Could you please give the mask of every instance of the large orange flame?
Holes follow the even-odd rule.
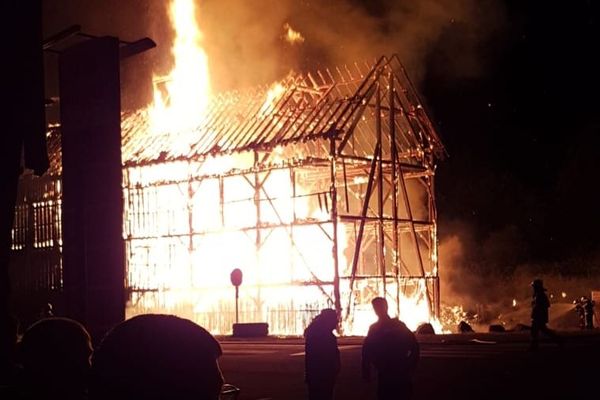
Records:
[[[169,13],[176,34],[172,50],[174,61],[174,66],[168,77],[154,77],[154,102],[150,113],[152,131],[162,133],[196,128],[206,115],[206,111],[211,95],[208,58],[202,46],[203,36],[196,22],[196,10],[193,0],[173,0],[170,6]]]
[[[156,225],[173,227],[178,231],[190,230],[202,235],[191,237],[183,250],[177,250],[165,240],[165,246],[133,248],[131,254],[151,254],[152,269],[130,258],[128,265],[128,279],[135,286],[157,288],[159,292],[153,300],[141,295],[132,302],[138,305],[128,308],[128,315],[147,311],[180,313],[204,325],[215,333],[228,333],[232,323],[227,313],[231,310],[231,287],[228,273],[234,268],[243,268],[245,276],[242,294],[247,300],[247,308],[261,309],[253,317],[262,320],[268,311],[284,312],[291,307],[322,306],[322,294],[316,286],[300,285],[300,283],[332,282],[334,267],[331,242],[323,239],[322,233],[332,238],[333,227],[328,210],[309,204],[308,198],[294,198],[288,170],[274,170],[260,187],[265,193],[258,195],[242,176],[225,178],[224,203],[220,203],[219,182],[217,178],[207,178],[195,184],[194,193],[187,198],[177,184],[156,187]],[[187,154],[198,136],[212,133],[197,130],[207,116],[211,93],[208,57],[202,46],[203,35],[197,25],[194,0],[171,0],[169,14],[176,34],[172,50],[175,65],[167,76],[154,78],[154,101],[148,110],[151,134],[163,135],[165,148]],[[144,167],[139,173],[138,182],[150,182],[176,176],[188,176],[188,168],[197,168],[193,173],[209,176],[233,169],[248,154],[237,154],[193,161],[196,166],[183,162]],[[423,286],[415,296],[401,298],[401,317],[411,329],[421,322],[430,321],[429,306],[423,295],[427,290]],[[347,334],[365,334],[370,323],[374,322],[375,317],[369,303],[357,305],[344,327]],[[261,222],[291,224],[294,218],[322,222],[321,226],[313,225],[299,226],[273,229],[261,239],[259,230],[247,229],[257,224],[257,201],[261,202]],[[274,83],[267,93],[258,116],[265,119],[272,114],[286,90],[284,83]],[[335,222],[337,226],[339,271],[348,271],[348,262],[345,255],[349,235],[343,223]],[[307,320],[294,316],[282,319],[282,324],[271,328],[277,333],[297,334],[303,331]],[[287,25],[287,36],[297,41],[302,37]],[[231,225],[224,226],[220,216],[224,212]],[[157,226],[155,236],[160,237],[160,230]],[[284,150],[275,148],[276,156]]]

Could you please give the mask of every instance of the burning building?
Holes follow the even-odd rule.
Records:
[[[232,269],[241,268],[245,279],[240,291],[240,322],[268,322],[272,334],[300,334],[320,308],[334,307],[341,315],[344,334],[364,334],[373,318],[369,303],[374,296],[386,296],[392,313],[397,313],[412,328],[439,315],[439,290],[434,179],[436,163],[444,149],[398,57],[382,57],[374,63],[364,63],[302,74],[294,73],[272,85],[214,95],[210,93],[206,57],[202,51],[190,52],[179,28],[173,49],[176,61],[173,72],[165,79],[155,79],[155,102],[146,109],[122,114],[123,227],[126,255],[127,316],[149,312],[167,312],[190,318],[214,333],[229,333],[235,318],[234,291],[228,279]],[[12,268],[16,290],[61,290],[61,172],[60,126],[53,126],[48,134],[52,168],[43,178],[22,177],[13,235],[13,262],[28,267]]]

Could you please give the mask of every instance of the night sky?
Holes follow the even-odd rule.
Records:
[[[600,35],[600,7],[596,1],[571,1],[539,2],[505,1],[508,25],[487,39],[483,53],[486,60],[486,73],[475,79],[448,79],[444,71],[449,55],[442,52],[431,51],[423,90],[450,156],[438,169],[438,204],[442,237],[459,224],[468,228],[477,244],[497,240],[501,254],[512,264],[585,259],[599,259],[600,191],[597,186],[600,169],[600,117],[598,96],[600,92],[600,64],[598,55]],[[460,26],[447,29],[438,45],[443,48],[445,42],[462,41]],[[568,262],[561,272],[578,273],[590,266],[588,262]]]
[[[215,78],[228,76],[236,80],[220,79],[222,89],[280,78],[295,65],[304,67],[355,59],[371,50],[378,53],[397,50],[417,83],[450,156],[439,163],[437,185],[440,236],[442,244],[450,236],[459,235],[468,247],[470,260],[485,268],[513,270],[519,265],[552,263],[560,272],[580,274],[600,263],[600,194],[597,175],[600,170],[599,60],[600,6],[592,0],[551,1],[486,0],[425,0],[421,1],[359,0],[252,2],[202,1],[207,50]],[[159,46],[136,61],[136,68],[124,67],[123,80],[138,91],[124,93],[124,104],[140,106],[149,100],[151,69],[168,70],[168,49],[170,30],[160,2],[136,0],[126,1],[104,1],[46,0],[45,5],[45,32],[49,34],[71,24],[80,22],[88,33],[117,35],[130,40],[149,34]],[[286,48],[277,41],[284,21],[299,29],[307,38],[302,50]]]

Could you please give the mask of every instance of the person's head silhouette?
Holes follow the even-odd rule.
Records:
[[[542,293],[546,291],[546,290],[543,285],[543,280],[538,278],[532,281],[531,285],[535,293]]]
[[[338,317],[337,312],[333,309],[327,308],[329,309],[324,309],[320,312],[319,317],[321,318],[322,324],[324,328],[330,331],[336,328],[338,323]]]
[[[389,318],[388,311],[388,304],[386,299],[382,297],[375,297],[372,301],[372,306],[376,315],[377,315],[379,319],[385,318]]]
[[[222,353],[220,345],[210,333],[191,321],[170,315],[149,314],[137,316],[120,324],[107,334],[93,355],[90,388],[90,399],[176,399],[217,400],[223,383],[217,359]]]
[[[27,389],[36,392],[36,397],[84,398],[87,386],[87,378],[90,366],[90,358],[92,351],[90,336],[85,328],[79,323],[73,320],[65,318],[46,318],[35,323],[24,333],[20,347],[20,353]]]

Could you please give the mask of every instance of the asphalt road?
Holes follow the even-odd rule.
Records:
[[[528,333],[483,334],[423,336],[419,338],[421,345],[421,359],[414,378],[415,385],[414,400],[431,399],[596,399],[600,398],[600,333],[571,333],[566,335],[566,345],[561,348],[553,343],[542,341],[539,351],[535,353],[529,352]],[[270,339],[241,340],[221,338],[224,354],[220,362],[226,381],[241,388],[240,400],[285,400],[306,399],[306,393],[303,381],[304,345],[301,339]],[[336,387],[336,399],[374,399],[375,383],[365,383],[360,376],[360,361],[362,338],[341,338],[339,342],[342,361],[342,371]]]

